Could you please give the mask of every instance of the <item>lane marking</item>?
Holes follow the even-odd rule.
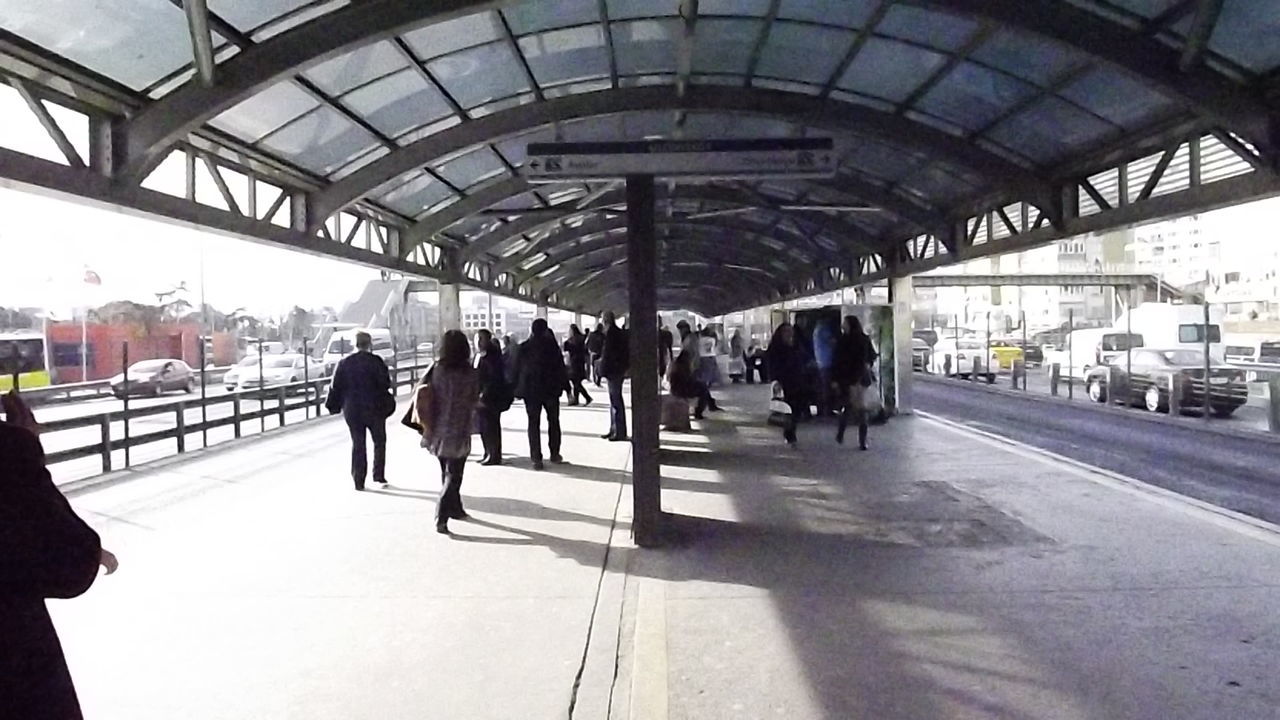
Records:
[[[917,410],[916,414],[925,420],[962,435],[1022,457],[1039,461],[1101,486],[1129,494],[1160,506],[1171,509],[1249,538],[1280,547],[1280,526],[1260,519],[1142,481],[1135,478],[1089,464],[1016,440]]]
[[[667,720],[669,700],[668,689],[668,660],[665,585],[661,580],[645,579],[640,582],[638,589],[638,604],[635,629],[630,710],[629,717],[633,720]]]

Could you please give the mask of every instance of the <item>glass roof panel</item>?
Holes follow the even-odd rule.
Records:
[[[362,47],[352,52],[330,60],[305,72],[304,76],[329,95],[339,95],[351,89],[409,66],[405,58],[389,42],[380,42]]]
[[[971,54],[970,58],[1015,75],[1042,86],[1047,85],[1077,63],[1083,62],[1083,58],[1066,47],[1045,39],[1033,37],[1024,33],[1001,29],[983,43]]]
[[[506,168],[496,154],[485,145],[433,166],[438,173],[456,187],[467,189],[479,182],[505,172]]]
[[[946,56],[900,42],[871,37],[866,43],[838,83],[841,88],[898,102],[904,100],[926,79],[945,63]]]
[[[725,15],[762,17],[767,14],[770,4],[770,0],[702,0],[699,5],[699,15],[704,16]]]
[[[1272,0],[1225,0],[1218,22],[1208,44],[1210,50],[1218,53],[1255,73],[1267,73],[1280,67],[1280,4]]]
[[[988,133],[990,139],[1039,163],[1046,163],[1060,158],[1089,141],[1098,139],[1115,130],[1112,126],[1056,97],[1050,97],[1002,122]]]
[[[1153,90],[1148,86],[1121,73],[1099,65],[1065,88],[1060,95],[1120,126],[1132,127],[1172,109],[1174,104],[1170,99]]]
[[[817,84],[807,84],[791,81],[775,80],[768,78],[757,77],[753,82],[753,87],[779,90],[803,94],[816,95],[822,91],[822,86]]]
[[[525,104],[535,102],[536,98],[533,93],[529,92],[495,101],[473,108],[468,111],[468,115],[473,118],[477,118],[509,109]]]
[[[929,166],[908,178],[901,183],[902,187],[919,195],[937,201],[952,201],[972,192],[974,188],[963,181],[937,167]]]
[[[421,76],[418,70],[408,69],[365,86],[342,97],[340,102],[358,113],[387,136],[395,137],[426,122],[433,122],[451,113],[451,108],[441,93]]]
[[[748,69],[749,61],[763,25],[761,20],[717,19],[701,19],[697,25],[697,33],[694,48],[693,68],[695,72],[712,73],[745,74]]]
[[[338,180],[350,175],[357,170],[390,153],[390,149],[383,145],[379,144],[371,151],[359,156],[331,173],[329,179],[334,180]]]
[[[931,11],[908,5],[894,5],[876,28],[876,33],[920,43],[936,48],[952,51],[959,49],[969,38],[978,25],[976,21],[955,15]]]
[[[456,115],[451,114],[442,119],[419,128],[395,138],[398,145],[405,146],[424,138],[437,133],[461,123],[462,119]]]
[[[778,14],[778,18],[802,20],[817,23],[822,23],[853,28],[863,27],[878,3],[874,0],[844,0],[835,4],[827,0],[782,0]]]
[[[448,187],[428,174],[423,173],[392,191],[380,197],[379,202],[407,216],[415,216],[428,207],[437,203],[452,194]]]
[[[900,148],[859,138],[850,140],[845,147],[847,151],[841,162],[842,168],[849,168],[859,173],[885,180],[896,181],[911,174],[915,169],[927,164],[928,159]]]
[[[503,31],[497,15],[493,12],[483,12],[424,27],[402,36],[420,59],[427,60],[472,46],[494,41],[503,36]]]
[[[497,149],[510,164],[518,167],[524,164],[527,157],[527,144],[538,142],[552,142],[555,138],[553,129],[549,126],[500,141],[495,144]]]
[[[1034,87],[1003,74],[969,62],[962,62],[954,68],[916,104],[919,109],[950,121],[970,130],[979,129],[995,119],[1006,110],[1035,93]]]
[[[678,20],[643,20],[611,24],[617,64],[619,74],[628,75],[647,73],[674,73],[676,69],[676,41],[680,32]]]
[[[853,41],[853,34],[845,30],[791,22],[775,21],[763,49],[757,71],[759,75],[824,84],[837,69],[840,62]],[[821,52],[813,52],[820,47]]]
[[[299,166],[320,174],[326,174],[372,148],[377,142],[376,138],[329,106],[321,106],[261,140],[260,144]]]
[[[610,89],[612,86],[610,79],[606,77],[601,79],[565,84],[546,88],[543,95],[547,98],[563,97],[569,95],[593,92],[601,90]]]
[[[251,33],[251,37],[255,42],[259,42],[297,27],[349,4],[348,0],[322,0],[318,2],[308,3],[298,10],[270,22]]]
[[[208,9],[243,32],[247,33],[265,24],[290,13],[312,2],[312,0],[256,0],[247,3],[243,0],[207,0]]]
[[[675,16],[679,14],[679,8],[680,0],[607,0],[607,11],[610,19],[620,19],[644,17]]]
[[[1110,4],[1133,12],[1147,18],[1154,18],[1183,1],[1181,0],[1106,0]]]
[[[525,79],[524,71],[509,46],[503,42],[497,42],[464,50],[429,62],[429,68],[449,93],[465,108],[471,108],[530,89]]]
[[[250,97],[211,120],[211,125],[246,141],[253,142],[318,106],[320,101],[290,81],[282,81]]]
[[[706,138],[763,137],[787,137],[795,134],[795,126],[788,122],[760,116],[705,113],[693,113],[687,116],[684,126],[686,137]]]
[[[600,22],[597,0],[554,0],[554,2],[524,2],[513,5],[502,10],[513,32],[520,35],[556,28]]]
[[[602,25],[596,24],[554,31],[520,38],[518,44],[527,61],[536,81],[542,86],[565,82],[576,81],[609,75],[609,58]]]
[[[136,90],[142,90],[191,63],[191,42],[184,11],[166,0],[37,0],[0,0],[0,28]],[[215,33],[214,46],[223,45],[226,41]]]

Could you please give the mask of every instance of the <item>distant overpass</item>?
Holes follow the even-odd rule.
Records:
[[[968,274],[946,275],[918,275],[913,277],[913,285],[917,288],[1001,286],[1095,286],[1125,288],[1123,287],[1157,289],[1165,296],[1171,298],[1181,298],[1184,294],[1181,289],[1166,282],[1157,275],[1148,274],[1098,273],[1047,273],[1043,274]]]

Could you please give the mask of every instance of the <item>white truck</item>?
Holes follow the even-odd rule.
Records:
[[[1061,348],[1046,352],[1044,362],[1045,368],[1051,368],[1054,364],[1058,364],[1060,376],[1064,378],[1072,377],[1083,381],[1093,368],[1128,350],[1146,345],[1145,338],[1135,329],[1132,334],[1127,334],[1123,328],[1084,328],[1070,333]]]
[[[1225,362],[1225,349],[1221,329],[1224,314],[1222,310],[1211,308],[1206,332],[1204,306],[1163,303],[1144,303],[1121,315],[1113,325],[1120,332],[1130,327],[1133,334],[1141,336],[1144,347],[1160,349],[1182,349],[1203,351],[1207,332],[1208,337],[1210,357],[1219,362]]]
[[[372,353],[379,356],[389,365],[394,364],[395,354],[390,330],[383,328],[349,328],[339,330],[332,335],[323,355],[323,361],[326,374],[331,374],[342,358],[356,351],[355,343],[357,332],[367,332],[372,338]]]

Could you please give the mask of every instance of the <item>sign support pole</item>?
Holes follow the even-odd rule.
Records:
[[[655,227],[655,191],[653,175],[628,175],[626,179],[627,215],[627,260],[629,308],[627,317],[630,351],[633,469],[634,539],[640,547],[654,547],[661,543],[661,492],[659,446],[660,389],[657,376],[657,255]]]

